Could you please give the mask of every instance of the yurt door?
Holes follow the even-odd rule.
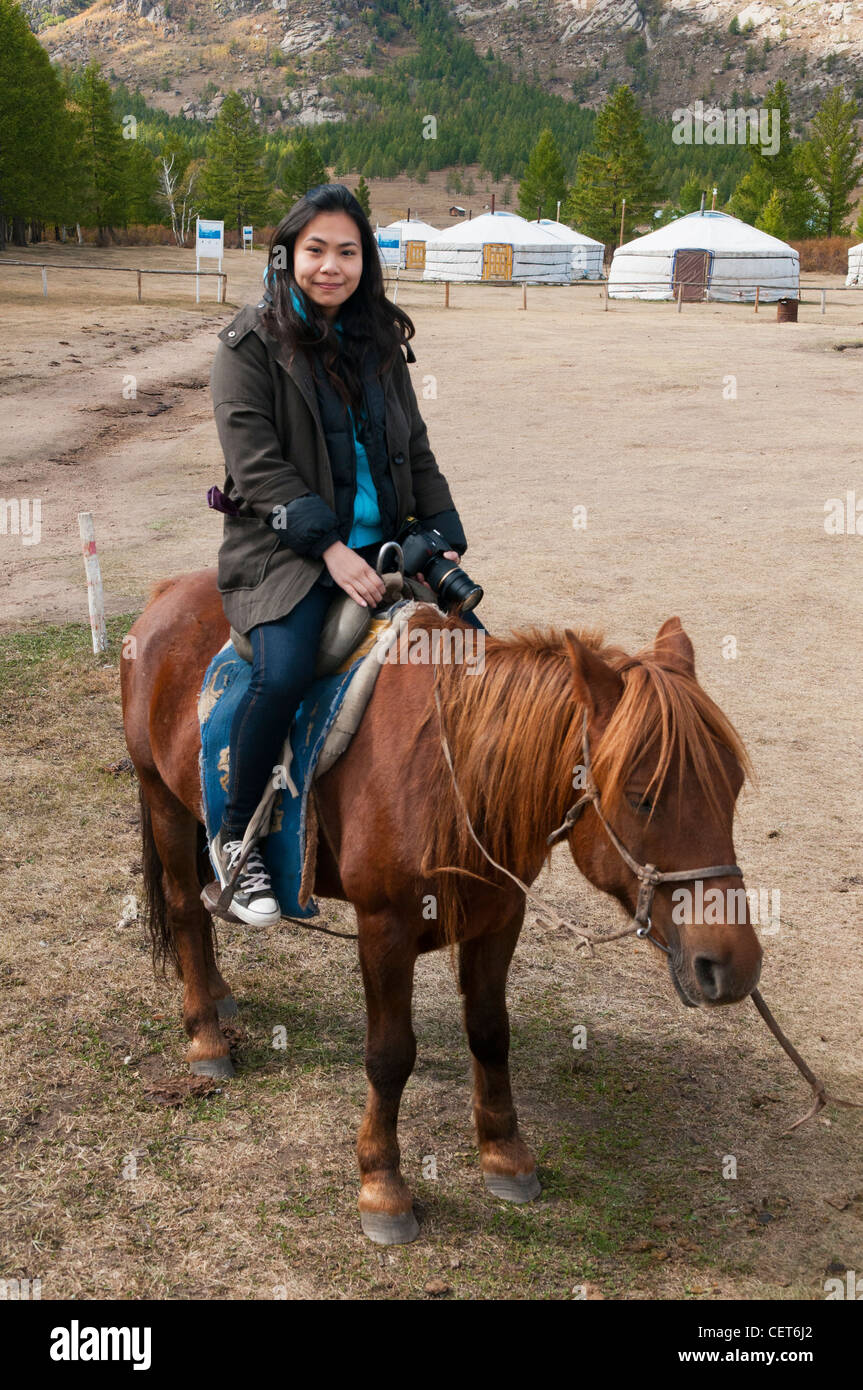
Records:
[[[513,248],[511,244],[501,244],[485,243],[483,249],[482,280],[495,278],[512,279]]]
[[[421,240],[412,240],[404,242],[406,259],[405,260],[406,268],[412,268],[423,269],[425,266],[426,243]]]
[[[704,300],[709,280],[711,253],[700,249],[677,249],[674,260],[672,287],[676,298],[681,287],[683,302]]]

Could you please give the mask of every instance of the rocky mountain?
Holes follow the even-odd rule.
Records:
[[[807,116],[830,86],[839,83],[863,98],[863,0],[788,0],[743,4],[738,0],[460,0],[449,8],[462,34],[483,54],[490,49],[519,73],[564,96],[597,106],[615,85],[627,80],[647,108],[662,116],[699,98],[719,104],[758,98],[777,76],[789,81],[798,115]],[[344,117],[327,81],[336,73],[366,74],[417,45],[395,16],[384,16],[359,0],[94,0],[21,0],[32,25],[53,59],[80,66],[96,58],[115,78],[140,87],[146,99],[172,113],[212,120],[225,93],[233,87],[247,92],[268,129],[311,125]]]

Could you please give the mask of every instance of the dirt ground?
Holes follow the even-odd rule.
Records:
[[[405,1169],[421,1205],[422,1235],[413,1246],[382,1252],[359,1234],[353,1144],[364,1097],[362,992],[353,947],[288,925],[258,934],[222,931],[223,968],[241,1004],[238,1077],[208,1095],[184,1096],[178,987],[154,979],[132,902],[141,892],[135,785],[124,769],[117,669],[120,639],[158,578],[215,563],[221,524],[204,495],[224,475],[206,388],[216,331],[257,291],[264,257],[228,253],[228,305],[216,306],[212,280],[195,306],[193,281],[144,276],[144,304],[135,303],[135,276],[50,273],[46,300],[35,268],[0,268],[1,497],[42,499],[41,541],[0,533],[0,778],[6,825],[2,846],[0,1130],[10,1142],[0,1166],[0,1277],[42,1277],[42,1297],[424,1297],[431,1277],[457,1298],[571,1298],[575,1287],[601,1298],[819,1298],[832,1273],[863,1269],[862,1118],[835,1108],[785,1139],[780,1132],[807,1107],[809,1094],[749,1006],[707,1014],[683,1009],[648,947],[621,942],[594,958],[528,924],[511,973],[514,1082],[524,1130],[538,1154],[544,1197],[531,1208],[504,1209],[483,1191],[470,1136],[468,1058],[447,960],[422,960],[416,989],[417,1070],[406,1092],[401,1135]],[[796,325],[777,324],[775,307],[610,303],[596,287],[528,288],[525,313],[520,288],[454,286],[446,310],[442,287],[402,280],[397,298],[417,322],[415,381],[434,450],[451,483],[471,543],[464,565],[487,589],[482,616],[493,632],[532,623],[596,627],[634,652],[675,612],[694,641],[700,679],[743,734],[760,780],[741,797],[735,842],[748,885],[781,896],[780,921],[764,930],[763,993],[801,1052],[838,1094],[861,1099],[861,759],[863,539],[825,530],[825,504],[857,489],[861,498],[863,295],[832,286],[825,316],[811,293]],[[113,645],[106,657],[91,655],[77,512],[93,512]],[[544,888],[553,903],[594,929],[617,919],[616,909],[582,881],[558,850]],[[39,248],[15,256],[83,265],[188,266],[188,252]],[[347,909],[326,903],[327,919],[349,928]],[[572,1051],[572,1028],[587,1026],[587,1051]],[[288,1028],[287,1050],[269,1046],[277,1024]],[[722,1178],[727,1155],[737,1158],[737,1180]]]

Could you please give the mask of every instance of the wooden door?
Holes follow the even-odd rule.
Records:
[[[490,279],[494,278],[511,279],[512,275],[513,248],[511,244],[500,244],[488,243],[483,245],[482,279]]]
[[[405,251],[405,268],[412,268],[421,269],[425,268],[426,244],[423,240],[411,240],[404,243]]]
[[[702,301],[705,297],[708,285],[711,259],[710,253],[701,249],[678,249],[675,256],[673,271],[673,290],[675,299],[682,287],[682,302]]]

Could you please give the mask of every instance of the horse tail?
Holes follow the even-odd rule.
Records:
[[[142,844],[142,866],[144,897],[144,921],[150,939],[154,971],[165,973],[166,962],[170,960],[179,972],[179,961],[169,918],[168,907],[163,888],[163,865],[157,848],[153,831],[151,811],[142,786],[139,782],[139,792]]]

